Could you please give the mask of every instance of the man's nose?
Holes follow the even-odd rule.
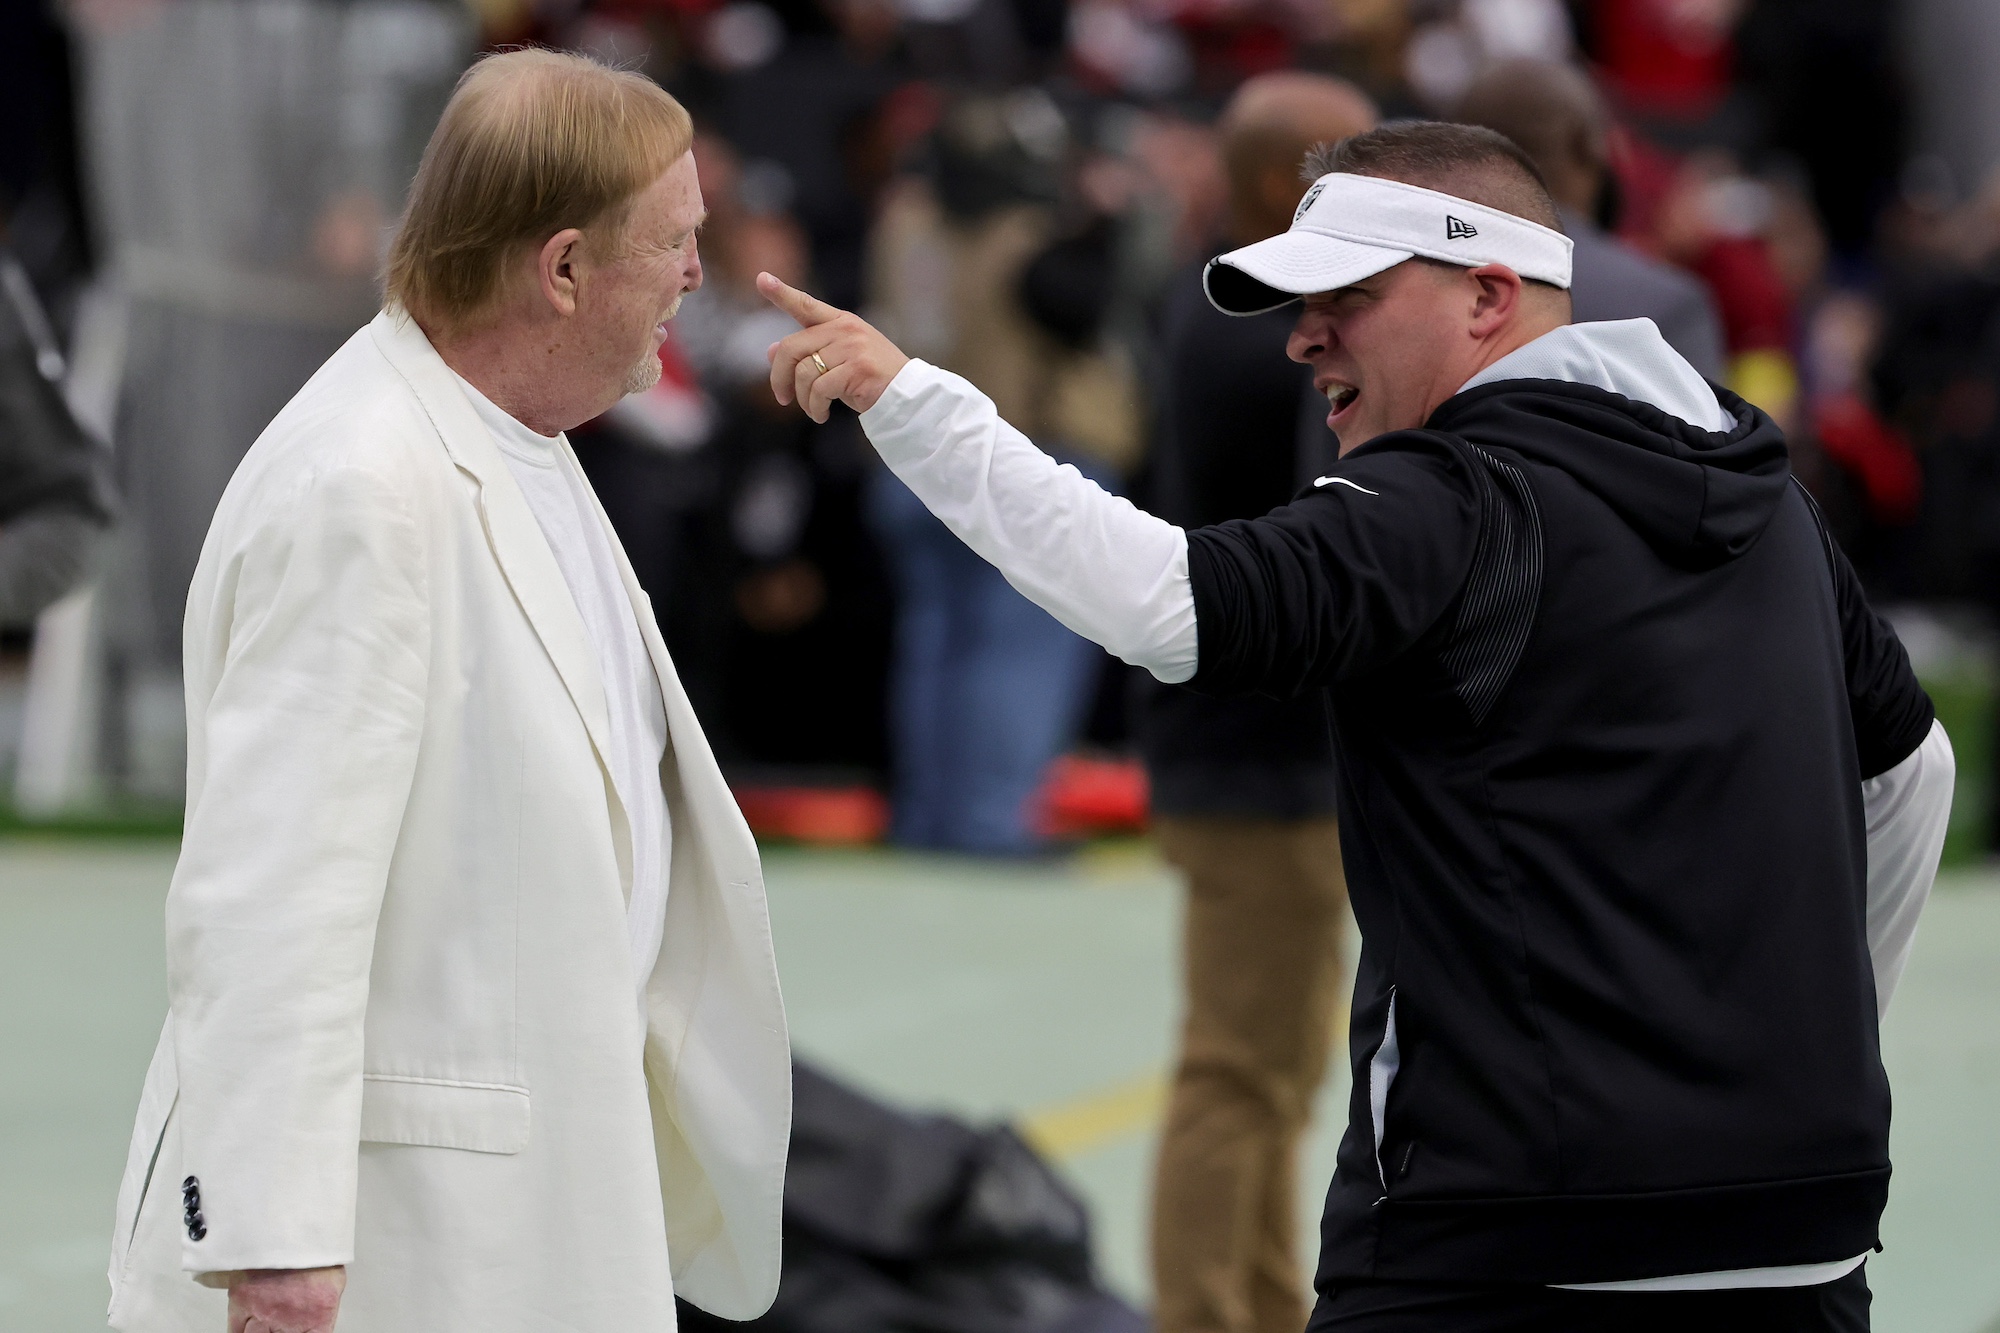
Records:
[[[691,251],[687,267],[684,273],[684,292],[690,292],[700,289],[704,279],[703,267],[698,253]]]
[[[1309,311],[1301,313],[1287,341],[1286,352],[1289,359],[1302,364],[1309,364],[1315,357],[1325,353],[1331,340],[1325,321]]]

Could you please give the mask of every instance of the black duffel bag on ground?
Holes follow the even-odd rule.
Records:
[[[757,1330],[761,1333],[1147,1333],[1146,1318],[1098,1284],[1092,1262],[1088,1214],[1081,1201],[1010,1127],[976,1130],[948,1117],[907,1113],[876,1102],[802,1064],[795,1063],[793,1128],[785,1195],[783,1276],[773,1309],[748,1325],[723,1321],[681,1302],[679,1312],[683,1333]]]

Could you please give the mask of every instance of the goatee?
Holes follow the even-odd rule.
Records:
[[[631,368],[623,385],[623,394],[628,395],[643,393],[657,384],[662,375],[662,366],[657,353],[650,353]]]
[[[633,366],[625,382],[623,392],[628,396],[646,391],[658,383],[662,374],[662,367],[657,352],[646,356]],[[686,293],[677,296],[660,322],[664,323],[674,319]]]

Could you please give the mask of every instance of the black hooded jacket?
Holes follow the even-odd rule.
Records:
[[[1933,712],[1892,632],[1872,613],[1789,468],[1782,434],[1762,412],[1721,391],[1735,429],[1714,435],[1640,402],[1567,381],[1513,380],[1458,394],[1425,425],[1359,447],[1284,510],[1188,534],[1199,643],[1198,690],[1291,694],[1331,686],[1346,874],[1364,942],[1350,1025],[1355,1093],[1323,1224],[1320,1285],[1355,1277],[1580,1283],[1841,1260],[1874,1248],[1888,1181],[1889,1103],[1865,933],[1866,868],[1861,783],[1908,757],[1928,734]]]

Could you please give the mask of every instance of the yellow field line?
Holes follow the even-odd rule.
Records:
[[[1027,1114],[1018,1125],[1024,1137],[1043,1154],[1059,1161],[1071,1159],[1157,1123],[1164,1109],[1168,1082],[1164,1070],[1155,1070],[1072,1101]]]
[[[1164,1113],[1169,1080],[1165,1069],[1156,1069],[1073,1100],[1027,1113],[1017,1124],[1024,1138],[1042,1154],[1058,1161],[1070,1160],[1155,1125]],[[1344,1004],[1336,1019],[1335,1043],[1337,1059],[1344,1050],[1348,1016]]]

